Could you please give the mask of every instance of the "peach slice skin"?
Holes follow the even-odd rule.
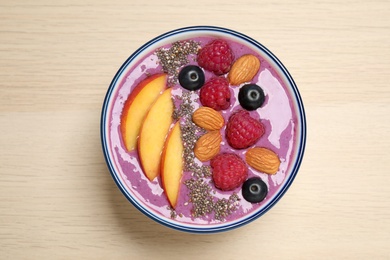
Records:
[[[157,99],[148,112],[141,127],[138,143],[138,153],[142,168],[147,178],[151,181],[155,179],[160,173],[160,168],[161,156],[167,134],[168,136],[169,129],[173,121],[172,116],[174,108],[173,102],[171,98],[171,89],[169,88],[164,91]]]
[[[131,151],[135,149],[137,144],[137,139],[139,135],[140,129],[145,117],[149,110],[152,105],[160,95],[160,94],[166,87],[167,74],[155,74],[143,80],[138,84],[130,94],[125,103],[121,117],[120,128],[125,147],[127,151]]]

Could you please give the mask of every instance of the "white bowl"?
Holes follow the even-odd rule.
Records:
[[[255,40],[243,34],[229,29],[209,26],[195,26],[182,28],[165,33],[149,41],[133,53],[118,70],[109,87],[103,105],[101,119],[101,138],[103,151],[108,167],[115,182],[121,191],[132,204],[144,214],[160,224],[177,230],[196,233],[212,233],[230,230],[244,225],[258,218],[274,206],[285,193],[292,183],[299,169],[304,153],[306,137],[306,120],[303,106],[299,92],[290,74],[280,61],[266,48]],[[159,186],[159,180],[150,182],[144,177],[136,156],[126,153],[120,140],[119,120],[124,101],[130,90],[137,80],[136,73],[129,74],[135,67],[139,67],[139,63],[148,54],[161,47],[171,43],[197,37],[223,38],[244,46],[257,53],[271,67],[263,69],[264,74],[258,76],[258,80],[265,88],[266,95],[273,99],[275,105],[270,105],[263,111],[259,112],[261,118],[269,116],[274,113],[279,113],[282,119],[284,114],[288,114],[293,118],[288,121],[282,122],[271,122],[272,131],[268,133],[267,140],[268,145],[278,148],[282,145],[287,145],[285,158],[281,158],[282,163],[279,172],[274,175],[260,174],[249,167],[251,173],[261,177],[267,184],[272,186],[272,190],[263,202],[253,205],[240,199],[243,204],[239,206],[240,214],[236,218],[222,221],[206,219],[191,219],[191,217],[181,217],[171,218],[166,205],[154,205],[152,200],[143,198],[140,189],[147,189],[150,194],[154,193],[158,196],[166,196]],[[281,144],[280,134],[288,129],[291,138],[287,143]],[[246,151],[236,151],[242,157]],[[269,83],[273,77],[277,79],[273,83]],[[282,93],[283,98],[276,98]],[[133,175],[138,177],[132,180]],[[236,88],[234,95],[238,94]]]

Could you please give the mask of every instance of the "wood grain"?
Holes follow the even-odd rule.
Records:
[[[294,0],[282,2],[243,0],[238,2],[199,0],[195,2],[157,1],[96,1],[0,0],[0,259],[184,259],[241,259],[263,258],[268,259],[390,259],[390,168],[389,164],[390,134],[390,2],[381,0],[309,1]],[[145,42],[166,31],[185,26],[202,24],[227,27],[249,35],[268,47],[288,68],[298,86],[305,104],[308,124],[307,148],[301,169],[292,187],[274,208],[258,220],[242,228],[223,234],[200,236],[177,232],[158,225],[137,211],[117,189],[108,171],[101,151],[99,129],[101,107],[108,86],[116,71],[129,55]]]

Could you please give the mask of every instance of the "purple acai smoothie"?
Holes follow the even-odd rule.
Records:
[[[293,96],[280,72],[270,64],[273,62],[257,49],[251,46],[226,38],[225,40],[234,54],[235,60],[246,54],[255,55],[260,61],[260,68],[256,74],[250,81],[237,86],[228,86],[231,90],[231,104],[228,109],[219,111],[225,120],[225,126],[220,130],[222,137],[220,153],[235,153],[245,161],[245,155],[248,149],[234,149],[228,143],[225,136],[226,124],[233,113],[243,109],[238,100],[238,94],[241,86],[247,83],[255,84],[261,87],[265,95],[265,100],[261,107],[249,112],[251,116],[262,123],[265,129],[265,133],[252,147],[263,147],[271,150],[276,153],[280,161],[280,165],[276,174],[266,174],[248,166],[248,177],[259,177],[267,184],[268,193],[265,199],[258,203],[250,203],[243,197],[240,186],[234,190],[223,191],[215,187],[211,176],[198,176],[192,172],[187,170],[183,172],[178,200],[174,210],[170,205],[162,185],[160,176],[151,181],[145,176],[140,163],[137,149],[129,152],[125,148],[120,127],[124,105],[129,95],[139,82],[152,75],[159,73],[165,73],[169,74],[167,83],[172,90],[172,96],[175,109],[179,109],[180,105],[183,101],[179,97],[186,95],[192,102],[193,110],[203,106],[199,100],[199,90],[191,91],[185,89],[178,83],[177,76],[174,72],[165,71],[158,55],[158,51],[171,49],[173,43],[167,43],[163,46],[135,59],[133,66],[129,67],[119,83],[119,87],[114,95],[114,99],[109,111],[109,143],[115,166],[118,170],[118,174],[135,198],[139,205],[170,221],[202,225],[224,223],[237,220],[255,212],[260,208],[267,204],[283,185],[294,161],[297,136],[297,112],[293,101]],[[232,207],[227,214],[220,216],[213,210],[201,216],[194,214],[194,204],[191,200],[190,191],[185,183],[190,180],[201,181],[211,189],[209,193],[214,203],[223,202]],[[180,40],[182,42],[195,42],[200,49],[217,38],[209,36]],[[187,61],[178,65],[177,72],[186,65],[198,65],[196,52],[186,55]],[[203,69],[206,82],[215,77],[214,73]],[[195,158],[195,163],[200,167],[210,165],[210,161],[202,162]],[[231,204],[227,203],[234,195],[235,199]],[[227,77],[226,73],[219,77]]]

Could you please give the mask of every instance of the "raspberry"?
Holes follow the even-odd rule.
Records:
[[[265,132],[263,124],[259,121],[251,117],[248,111],[241,110],[231,115],[227,123],[226,132],[226,138],[229,144],[232,148],[239,149],[243,149],[255,144],[264,133]]]
[[[218,189],[225,191],[232,190],[238,187],[247,179],[248,173],[248,168],[246,164],[238,155],[231,153],[223,153],[218,155],[211,160],[212,173],[212,177],[215,185]]]
[[[198,64],[205,69],[213,72],[217,75],[222,75],[226,73],[230,70],[234,57],[233,53],[226,41],[218,39],[209,43],[202,48],[200,50],[198,54]]]
[[[207,82],[201,89],[199,94],[202,105],[208,107],[212,108],[217,111],[222,110],[229,108],[230,104],[231,92],[230,94],[229,84],[226,78],[219,77],[217,78],[213,78]]]

